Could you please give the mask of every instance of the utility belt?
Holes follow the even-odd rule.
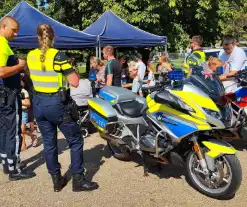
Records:
[[[13,106],[15,104],[16,98],[21,98],[21,93],[20,89],[12,89],[5,87],[1,85],[0,88],[0,104],[8,105],[9,106]]]
[[[56,96],[59,97],[60,101],[67,106],[65,111],[64,120],[65,121],[70,119],[71,118],[77,121],[79,119],[78,108],[78,107],[75,101],[71,98],[70,94],[70,90],[65,88],[60,88],[58,92],[52,93],[46,93],[34,91],[34,95],[38,95],[52,97]]]

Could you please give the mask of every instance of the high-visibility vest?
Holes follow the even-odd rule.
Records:
[[[186,62],[184,65],[184,66],[187,70],[191,67],[189,66],[192,65],[196,66],[200,65],[201,61],[202,63],[206,62],[206,56],[204,52],[205,51],[197,50],[196,50],[192,52],[192,55],[199,54],[200,58],[199,58],[196,56],[200,61],[196,60],[193,59],[192,61],[191,59],[188,55],[188,59],[187,57]]]
[[[45,70],[42,69],[42,63],[40,60],[41,50],[37,48],[37,49],[33,50],[28,53],[27,60],[27,64],[30,71],[30,77],[33,83],[34,89],[34,90],[38,92],[49,93],[53,93],[58,92],[59,88],[63,87],[67,88],[68,85],[66,80],[59,68],[57,68],[54,65],[55,60],[54,60],[56,55],[59,51],[53,48],[48,49],[45,54]]]

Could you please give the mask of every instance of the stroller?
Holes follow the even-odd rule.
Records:
[[[78,107],[79,118],[78,122],[83,138],[87,137],[92,130],[93,132],[93,127],[90,121],[89,120],[88,99],[92,97],[93,97],[91,85],[90,81],[87,79],[80,79],[78,88],[70,87],[70,94],[72,98],[76,103]]]

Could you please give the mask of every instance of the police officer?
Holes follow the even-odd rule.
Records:
[[[54,32],[51,26],[47,24],[40,24],[37,29],[38,39],[40,47],[34,50],[30,51],[27,57],[27,62],[34,88],[33,107],[34,115],[43,138],[46,163],[48,171],[51,175],[55,192],[61,191],[65,183],[60,171],[60,165],[58,161],[57,134],[57,126],[61,130],[68,142],[71,152],[71,170],[73,175],[72,180],[72,187],[74,192],[94,190],[98,188],[98,183],[87,181],[84,176],[83,159],[83,141],[77,121],[77,114],[75,114],[74,109],[68,90],[68,83],[74,87],[78,87],[79,83],[79,78],[77,73],[68,62],[68,58],[64,53],[53,48]]]
[[[19,23],[13,18],[8,16],[3,18],[0,24],[0,79],[1,77],[0,86],[0,154],[3,166],[4,173],[9,175],[9,180],[14,180],[27,179],[36,175],[33,173],[28,173],[21,170],[20,166],[20,162],[21,134],[21,110],[20,83],[20,72],[25,66],[25,61],[17,58],[9,46],[8,41],[13,40],[17,33],[19,29]]]
[[[206,56],[202,48],[203,40],[203,38],[199,35],[197,36],[193,36],[191,40],[190,41],[190,46],[192,50],[191,54],[197,58],[198,59],[194,59],[189,56],[187,57],[186,62],[184,65],[184,66],[187,70],[184,72],[188,73],[188,71],[191,65],[198,66],[202,62],[204,63],[206,60]]]

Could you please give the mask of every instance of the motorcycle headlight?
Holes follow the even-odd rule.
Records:
[[[186,110],[187,111],[191,112],[195,112],[194,109],[187,104],[182,101],[178,99],[177,103],[178,102],[180,106],[180,107]]]
[[[221,114],[219,112],[211,110],[212,109],[203,108],[203,109],[205,112],[206,113],[211,116],[217,119],[221,119]]]

